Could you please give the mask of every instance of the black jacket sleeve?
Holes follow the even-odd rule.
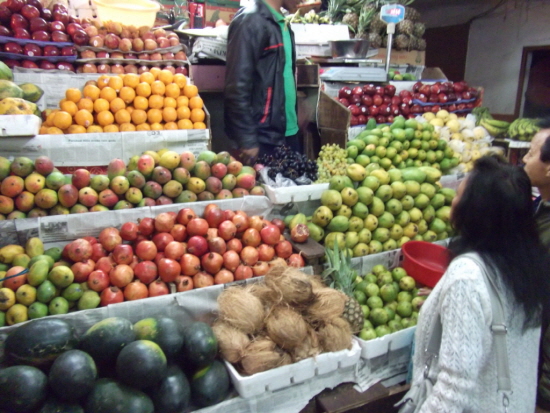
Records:
[[[262,51],[262,31],[253,20],[254,16],[243,13],[232,22],[229,29],[228,37],[226,62],[225,97],[225,112],[224,116],[226,129],[229,138],[237,142],[240,148],[248,149],[258,146],[257,122],[253,119],[252,95],[254,91],[254,78],[257,64],[260,59]]]

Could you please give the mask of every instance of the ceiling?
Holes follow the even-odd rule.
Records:
[[[421,13],[421,20],[429,27],[445,26],[464,23],[468,21],[472,18],[493,9],[496,5],[501,6],[508,0],[416,0],[410,5]],[[520,2],[530,0],[515,0]]]

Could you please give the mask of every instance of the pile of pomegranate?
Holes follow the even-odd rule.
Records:
[[[120,229],[112,227],[103,229],[97,238],[87,237],[75,240],[65,246],[61,257],[71,266],[74,276],[74,282],[87,283],[89,288],[100,293],[101,305],[105,305],[167,294],[171,291],[169,283],[174,283],[178,292],[241,280],[266,274],[270,268],[277,265],[302,267],[306,264],[300,254],[293,253],[292,244],[283,237],[284,223],[279,218],[269,221],[258,215],[248,216],[244,211],[222,210],[217,204],[210,204],[205,207],[204,215],[200,218],[191,208],[184,208],[176,212],[159,213],[155,218],[144,218],[137,222],[125,222]]]

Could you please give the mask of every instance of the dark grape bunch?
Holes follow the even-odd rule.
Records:
[[[280,146],[276,148],[272,154],[265,154],[258,158],[257,163],[262,164],[266,167],[270,167],[268,174],[271,179],[275,179],[276,175],[280,173],[285,177],[294,180],[304,175],[314,182],[317,178],[318,168],[316,162],[308,159],[305,155],[293,151],[289,148],[285,146]]]

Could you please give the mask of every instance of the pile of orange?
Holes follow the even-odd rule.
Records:
[[[66,90],[65,98],[59,102],[59,108],[49,113],[40,130],[40,134],[62,134],[135,131],[193,129],[205,129],[205,114],[202,100],[198,95],[197,87],[188,83],[186,76],[182,74],[174,74],[168,70],[152,69],[141,74],[102,75],[95,81],[88,81],[82,91],[74,88]]]

